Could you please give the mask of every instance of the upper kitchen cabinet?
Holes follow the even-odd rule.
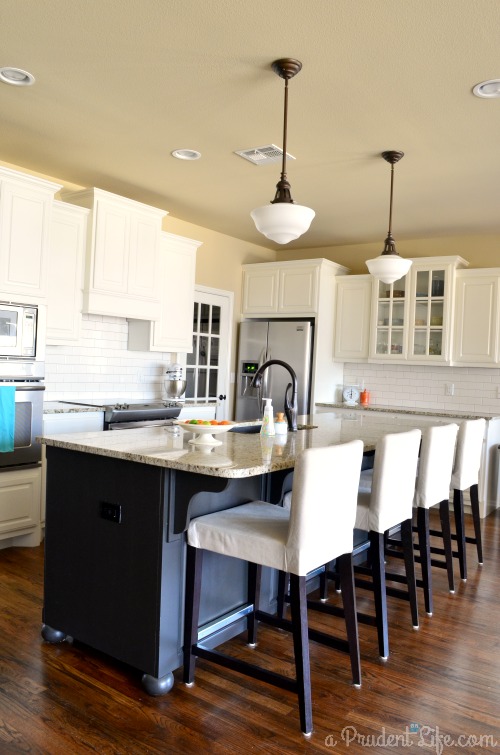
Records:
[[[280,317],[313,316],[319,312],[322,294],[321,290],[327,278],[348,273],[347,269],[326,259],[310,259],[276,263],[259,263],[243,265],[242,315],[249,317]]]
[[[49,239],[51,212],[54,194],[60,189],[61,185],[5,168],[0,168],[0,298],[26,303],[39,303],[46,300],[47,292]]]
[[[340,360],[349,361],[365,360],[368,358],[370,333],[372,285],[373,279],[371,275],[355,275],[339,276],[336,282],[337,286],[337,292],[335,326],[335,357]]]
[[[463,270],[457,271],[455,299],[456,303],[453,349],[453,363],[458,365],[485,366],[498,366],[499,356],[498,346],[499,326],[499,306],[500,268],[486,269]]]
[[[84,269],[86,238],[89,209],[54,200],[51,223],[47,307],[47,343],[57,345],[71,345],[79,340],[82,314]]]
[[[193,347],[192,336],[196,258],[196,251],[202,242],[197,241],[170,233],[162,232],[160,243],[160,279],[162,291],[161,304],[161,315],[159,321],[129,320],[128,341],[128,348],[132,350],[170,352],[191,352]]]
[[[162,219],[167,212],[95,188],[86,190],[62,193],[64,201],[91,209],[87,242],[83,312],[113,316],[157,320],[161,317],[159,277],[159,250]]]
[[[374,279],[373,285],[372,330],[370,357],[378,361],[411,361],[421,363],[450,364],[453,327],[453,307],[456,271],[469,264],[459,256],[420,258],[414,261],[407,276],[389,285]]]

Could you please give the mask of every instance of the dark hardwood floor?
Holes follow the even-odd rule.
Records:
[[[424,615],[423,596],[419,590],[420,630],[412,630],[407,603],[389,597],[391,657],[384,663],[378,658],[375,628],[360,624],[363,683],[361,690],[351,687],[348,656],[311,643],[314,732],[309,741],[300,733],[295,696],[288,693],[198,661],[195,686],[183,686],[179,669],[173,691],[161,698],[148,697],[141,686],[139,673],[79,644],[46,645],[40,634],[43,593],[43,547],[0,550],[0,753],[39,753],[45,755],[92,753],[139,755],[146,753],[250,753],[367,752],[472,753],[500,751],[500,510],[483,520],[485,566],[478,567],[473,546],[468,545],[469,579],[465,584],[457,580],[457,594],[448,594],[445,570],[433,569],[435,616]],[[270,668],[292,673],[292,650],[289,635],[260,626],[258,647],[252,651],[237,637],[226,648],[245,657],[258,655]],[[310,623],[323,628],[330,624],[340,634],[342,621],[312,614]],[[366,610],[372,598],[360,593],[359,606]]]

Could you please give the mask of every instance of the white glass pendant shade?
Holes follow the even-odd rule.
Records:
[[[397,254],[382,254],[378,257],[365,262],[371,275],[381,281],[387,284],[393,283],[406,275],[411,267],[412,260],[403,258]]]
[[[310,208],[293,203],[285,202],[269,203],[255,209],[250,213],[258,231],[271,240],[279,244],[286,244],[299,237],[308,230],[315,215],[314,211]]]

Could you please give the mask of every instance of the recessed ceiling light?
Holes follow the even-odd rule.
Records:
[[[500,79],[494,79],[492,80],[488,80],[478,84],[473,87],[473,94],[479,97],[486,98],[500,98]]]
[[[0,81],[16,86],[29,86],[35,83],[35,77],[30,73],[21,69],[12,67],[2,67],[0,70]]]
[[[200,158],[202,154],[198,151],[189,149],[175,149],[171,154],[176,158],[183,160],[196,160]]]

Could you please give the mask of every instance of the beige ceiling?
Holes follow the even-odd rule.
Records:
[[[279,249],[254,230],[249,211],[272,200],[281,165],[255,166],[235,155],[234,151],[272,143],[282,145],[283,81],[272,72],[270,63],[281,56],[301,59],[303,71],[289,83],[289,152],[297,158],[287,166],[294,200],[317,211],[309,233],[288,247],[308,248],[382,240],[387,230],[390,169],[380,156],[382,150],[399,149],[406,154],[395,170],[394,234],[397,239],[500,231],[500,100],[477,99],[470,90],[478,82],[500,76],[500,0],[214,0],[0,0],[0,65],[21,67],[36,76],[36,84],[28,89],[0,84],[0,160],[70,182],[109,190],[168,210],[171,215],[251,242]],[[194,163],[176,160],[169,154],[176,148],[198,149],[203,157]]]

